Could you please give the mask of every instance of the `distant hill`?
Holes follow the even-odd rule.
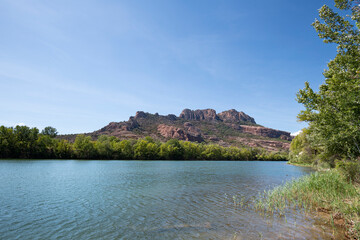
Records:
[[[184,109],[179,116],[171,114],[164,116],[157,113],[153,114],[140,111],[136,112],[136,116],[131,116],[128,121],[118,122],[111,122],[106,126],[96,131],[85,134],[90,136],[94,139],[101,135],[108,135],[115,136],[121,139],[138,139],[148,136],[161,141],[165,141],[169,139],[174,138],[181,140],[197,142],[214,143],[224,146],[239,146],[260,147],[272,151],[284,150],[288,149],[292,138],[288,132],[267,128],[257,124],[253,118],[243,112],[239,112],[233,109],[219,113],[212,109],[196,110]],[[66,139],[73,141],[77,134],[61,135],[60,138]]]

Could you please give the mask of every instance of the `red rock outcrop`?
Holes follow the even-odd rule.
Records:
[[[189,122],[185,122],[187,123],[184,123],[184,128],[186,131],[188,133],[194,136],[201,137],[201,130],[198,128],[194,126],[193,125],[193,124]]]
[[[255,120],[251,117],[243,112],[239,112],[234,109],[230,109],[232,110],[225,111],[218,114],[218,117],[225,122],[235,123],[238,122],[248,122],[256,124]]]
[[[166,124],[159,124],[157,128],[158,131],[163,137],[168,138],[175,138],[180,140],[191,141],[201,142],[204,141],[201,135],[194,136],[182,129],[174,126],[164,125]]]
[[[268,128],[257,126],[240,125],[242,133],[243,132],[248,133],[259,136],[273,138],[282,138],[280,139],[291,141],[292,139],[289,132],[282,131]]]
[[[236,138],[235,142],[236,141],[241,143],[244,145],[255,148],[263,148],[269,151],[277,151],[280,149],[284,150],[288,150],[290,147],[290,142],[283,142],[272,140],[253,139],[249,138]]]
[[[179,117],[184,119],[187,120],[203,120],[210,121],[219,120],[219,118],[216,113],[216,111],[212,109],[196,110],[184,109],[180,115]]]

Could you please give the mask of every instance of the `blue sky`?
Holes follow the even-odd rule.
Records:
[[[302,107],[295,101],[296,93],[308,80],[315,89],[324,81],[322,73],[328,63],[336,54],[336,46],[324,44],[310,25],[318,15],[317,10],[324,4],[331,5],[331,1],[313,0],[294,1],[284,0],[233,0],[151,0],[108,1],[78,0],[45,1],[23,0],[0,0],[0,81],[1,85],[0,104],[0,125],[13,126],[21,123],[41,129],[49,125],[57,128],[60,133],[77,133],[94,131],[113,121],[123,121],[139,110],[154,113],[179,115],[183,108],[197,109],[212,108],[219,112],[233,108],[246,113],[255,118],[258,123],[267,127],[295,132],[307,125],[296,121],[296,116]]]

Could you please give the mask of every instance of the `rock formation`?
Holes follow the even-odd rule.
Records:
[[[292,139],[289,132],[282,131],[268,128],[257,126],[240,125],[242,132],[248,133],[259,136],[273,138],[279,138],[285,140],[291,141]]]
[[[239,112],[234,109],[230,109],[232,110],[225,111],[218,114],[218,116],[222,121],[231,123],[246,122],[256,124],[255,120],[251,117],[243,112]]]
[[[180,115],[179,117],[184,119],[187,120],[197,120],[197,121],[201,120],[210,121],[219,120],[219,118],[216,113],[216,111],[212,109],[196,110],[184,109]]]
[[[184,123],[184,129],[190,134],[197,137],[201,137],[201,130],[193,125],[193,124],[189,122],[185,122],[187,123]]]
[[[289,149],[290,145],[290,142],[283,142],[272,140],[255,139],[247,138],[237,138],[236,141],[241,143],[244,145],[254,148],[263,148],[269,151],[277,151],[280,149]]]
[[[202,142],[204,141],[201,135],[195,135],[197,136],[192,135],[185,130],[183,129],[172,126],[170,126],[163,124],[159,124],[161,125],[158,125],[157,129],[162,136],[168,139],[171,138],[175,138],[181,140],[197,142]]]
[[[150,113],[146,113],[142,111],[137,111],[135,117],[133,118],[137,119],[142,118],[146,118],[149,114]]]
[[[87,134],[95,139],[101,135],[108,135],[115,136],[121,139],[136,139],[148,136],[161,141],[165,141],[172,138],[186,141],[205,142],[209,143],[214,142],[223,146],[231,146],[229,145],[241,146],[246,145],[250,147],[261,147],[273,151],[281,149],[288,149],[292,138],[289,132],[282,131],[268,128],[257,125],[254,119],[243,112],[233,109],[217,114],[215,110],[211,109],[197,110],[184,109],[178,117],[173,114],[165,115],[153,114],[141,111],[136,112],[135,116],[130,117],[128,121],[118,122],[112,122],[99,130]],[[75,139],[76,135],[63,137],[71,141]]]

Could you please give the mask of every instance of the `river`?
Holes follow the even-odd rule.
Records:
[[[258,193],[292,179],[310,173],[312,169],[288,165],[284,162],[232,161],[95,161],[59,160],[0,160],[0,239],[329,239],[331,235],[331,227],[324,225],[318,219],[295,212],[285,217],[265,217],[245,205],[258,195]],[[244,202],[244,207],[234,206],[234,200]]]

